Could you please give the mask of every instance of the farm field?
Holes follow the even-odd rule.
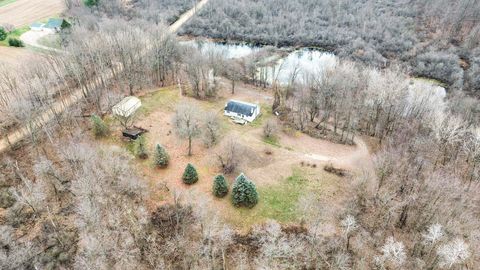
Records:
[[[16,66],[20,64],[25,63],[32,60],[32,59],[36,57],[36,56],[35,52],[21,48],[14,48],[10,47],[0,46],[0,64],[5,64],[9,66]]]
[[[5,24],[13,25],[15,27],[19,27],[23,26],[28,25],[36,21],[55,15],[62,13],[65,9],[65,1],[61,0],[18,0],[14,2],[7,5],[1,6],[0,4],[0,25]]]

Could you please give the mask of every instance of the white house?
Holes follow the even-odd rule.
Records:
[[[120,116],[126,118],[128,118],[132,116],[141,106],[141,100],[136,97],[132,96],[128,96],[121,101],[112,108],[113,114],[116,116]]]
[[[249,122],[253,122],[260,114],[260,107],[258,104],[254,104],[240,101],[232,100],[230,100],[226,105],[224,109],[224,115],[233,118],[241,119],[246,121]]]
[[[30,24],[30,29],[33,31],[43,31],[43,26],[44,28],[45,24],[38,22],[33,23],[31,26]]]
[[[69,27],[70,25],[65,19],[50,18],[47,23],[44,23],[36,22],[29,26],[32,31],[43,31],[52,34],[54,34],[58,32],[64,28]]]

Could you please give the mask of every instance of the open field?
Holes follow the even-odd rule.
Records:
[[[16,48],[0,46],[0,64],[5,64],[11,66],[15,66],[19,64],[28,62],[29,61],[36,56],[34,52],[21,48]]]
[[[19,27],[31,24],[35,21],[48,17],[62,13],[65,9],[65,4],[63,0],[19,0],[17,1],[0,7],[0,24],[9,24],[15,27]]]
[[[340,210],[350,191],[349,178],[342,178],[324,171],[322,166],[331,163],[354,172],[359,172],[371,163],[368,151],[362,151],[361,147],[355,147],[335,144],[299,133],[288,134],[281,131],[274,143],[263,141],[262,130],[262,123],[269,118],[275,117],[268,110],[270,99],[270,93],[242,84],[233,97],[224,86],[220,97],[212,101],[200,101],[180,96],[180,91],[175,87],[164,88],[142,96],[143,105],[137,125],[150,130],[146,135],[149,151],[158,143],[165,147],[171,158],[169,167],[165,169],[158,169],[153,166],[152,159],[136,161],[136,165],[152,191],[152,200],[155,205],[171,201],[171,191],[176,190],[185,193],[194,205],[205,203],[217,211],[222,220],[239,229],[247,230],[253,225],[273,219],[286,224],[302,221],[301,212],[297,210],[300,199],[306,194],[314,194],[318,200],[330,204],[329,212],[325,212],[325,220],[333,229],[336,216],[335,211]],[[245,147],[247,158],[236,172],[226,176],[230,189],[238,173],[242,172],[255,182],[259,193],[260,203],[252,209],[234,208],[231,202],[230,194],[221,200],[212,195],[212,183],[214,176],[221,173],[216,154],[221,151],[223,145],[230,137]],[[193,142],[193,156],[187,157],[187,142],[177,137],[171,123],[176,105],[184,102],[192,102],[205,111],[215,111],[221,122],[222,135],[219,144],[210,148],[205,148],[200,137]],[[252,124],[243,126],[232,123],[229,118],[223,117],[223,107],[226,101],[231,98],[260,103],[264,109],[262,116]],[[192,163],[197,169],[200,176],[199,182],[191,186],[184,185],[180,178],[187,163]],[[133,145],[119,138],[118,129],[109,141],[131,150]]]

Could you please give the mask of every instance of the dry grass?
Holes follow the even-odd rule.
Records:
[[[303,135],[296,134],[292,136],[282,133],[276,138],[274,147],[272,142],[264,142],[261,125],[248,125],[242,126],[234,124],[221,114],[225,101],[232,97],[226,90],[222,91],[219,99],[202,101],[180,96],[177,87],[167,87],[141,96],[143,107],[136,125],[150,130],[146,135],[148,149],[153,150],[156,143],[163,144],[171,158],[169,168],[159,169],[154,167],[151,160],[136,160],[134,164],[147,182],[151,190],[151,204],[159,205],[172,200],[171,192],[175,190],[182,192],[194,203],[206,203],[209,208],[218,212],[221,219],[239,229],[248,229],[251,225],[271,219],[286,223],[300,222],[301,216],[297,210],[298,201],[305,193],[314,193],[320,201],[328,202],[332,209],[340,209],[349,193],[349,185],[347,180],[323,171],[324,162],[309,158],[306,153],[345,156],[355,151],[354,147],[337,145]],[[214,176],[220,173],[216,155],[221,151],[221,144],[210,148],[205,148],[200,139],[194,140],[192,157],[187,156],[187,142],[178,138],[175,134],[171,122],[175,107],[180,102],[191,102],[206,110],[213,110],[218,112],[222,128],[222,140],[228,137],[232,137],[246,148],[247,157],[236,173],[226,176],[231,189],[235,177],[242,171],[256,184],[260,199],[259,204],[252,209],[236,208],[231,203],[231,193],[221,200],[212,196],[212,185]],[[191,162],[197,169],[200,179],[195,185],[187,186],[180,180],[185,166]],[[131,150],[132,144],[120,139],[118,129],[108,141]],[[241,92],[233,98],[249,101],[256,99],[246,92]],[[306,161],[317,166],[301,167],[301,161]],[[325,213],[327,222],[334,217],[329,213]],[[267,113],[263,117],[263,121],[273,116]]]

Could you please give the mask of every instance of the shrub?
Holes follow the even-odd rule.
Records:
[[[94,114],[94,115],[91,116],[91,121],[93,128],[94,135],[98,138],[107,136],[109,132],[108,126],[105,123],[100,117]]]
[[[8,41],[9,46],[16,47],[24,47],[24,45],[22,41],[16,38],[10,38]]]
[[[196,183],[198,180],[198,174],[195,168],[192,164],[189,163],[186,167],[184,173],[182,177],[183,182],[186,184],[190,185]]]
[[[269,138],[273,137],[277,134],[278,128],[276,121],[273,119],[269,119],[265,124],[263,127],[263,133],[265,138]]]
[[[258,202],[258,195],[255,184],[246,178],[246,177],[242,172],[236,179],[232,189],[232,200],[233,204],[237,207],[241,207],[242,206],[250,208],[254,207]]]
[[[213,189],[213,194],[217,197],[222,198],[226,196],[228,192],[228,185],[224,176],[222,175],[218,175],[214,178]]]
[[[4,41],[7,37],[7,33],[6,30],[2,27],[0,27],[0,41]]]
[[[158,167],[163,168],[164,168],[168,166],[170,157],[169,156],[164,147],[163,147],[159,144],[157,144],[155,150],[154,164]]]
[[[141,135],[135,142],[134,147],[134,153],[136,157],[141,159],[145,159],[148,157],[148,153],[146,147],[146,141],[145,136]]]

